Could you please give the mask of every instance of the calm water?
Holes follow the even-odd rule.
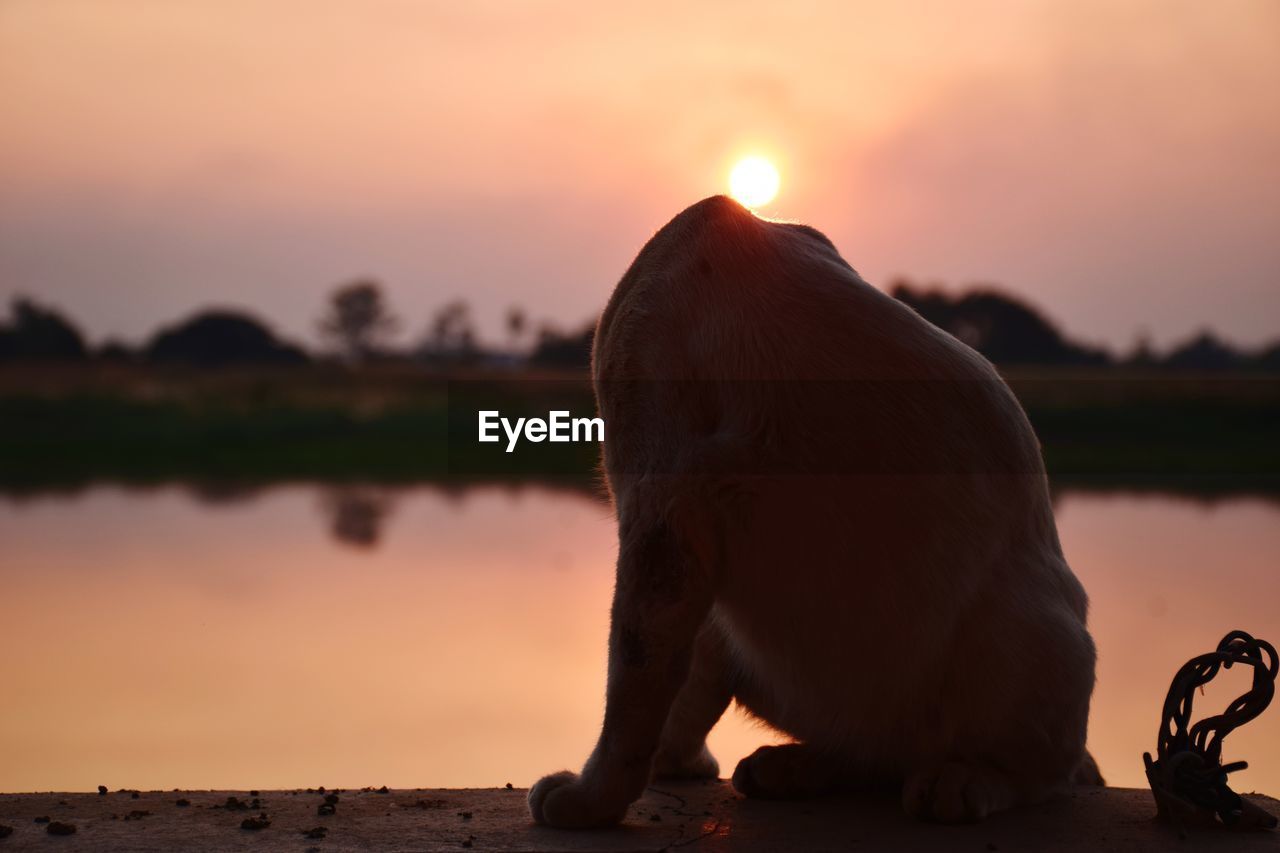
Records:
[[[606,507],[574,492],[485,488],[451,492],[428,487],[393,491],[288,486],[247,494],[199,494],[176,486],[141,492],[103,487],[72,497],[0,498],[0,790],[208,787],[528,785],[544,772],[580,764],[593,743],[601,713],[615,533]],[[1058,504],[1058,519],[1067,555],[1093,597],[1092,627],[1101,653],[1090,744],[1111,784],[1142,786],[1141,752],[1153,746],[1159,706],[1175,668],[1237,627],[1280,641],[1280,506],[1253,498],[1201,504],[1175,498],[1068,494]],[[1280,709],[1279,705],[1227,741],[1226,757],[1252,762],[1236,779],[1237,790],[1280,791]],[[777,739],[731,710],[710,739],[725,773],[757,745]],[[1196,702],[1198,713],[1217,712],[1247,679],[1235,671]]]

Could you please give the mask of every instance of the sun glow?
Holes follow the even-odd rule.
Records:
[[[729,177],[730,192],[733,198],[748,208],[756,208],[767,204],[775,198],[780,184],[780,177],[776,168],[765,158],[758,156],[749,156],[739,161],[733,168]]]

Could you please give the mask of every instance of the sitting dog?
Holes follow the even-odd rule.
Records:
[[[615,290],[596,330],[591,371],[606,428],[603,465],[618,521],[619,545],[609,647],[607,705],[598,744],[579,775],[565,770],[542,778],[528,793],[533,819],[560,828],[615,824],[654,777],[717,777],[719,768],[704,739],[732,700],[795,741],[761,748],[738,764],[732,783],[746,797],[805,798],[836,789],[894,787],[909,815],[944,822],[972,821],[1017,804],[1035,801],[1072,782],[1102,784],[1084,744],[1096,655],[1086,624],[1087,596],[1061,554],[1037,438],[1013,395],[985,358],[862,280],[823,234],[807,226],[762,220],[728,198],[713,196],[681,212],[646,244]]]

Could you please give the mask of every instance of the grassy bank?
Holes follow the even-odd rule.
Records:
[[[457,419],[459,388],[479,389],[505,411],[546,412],[552,402],[584,414],[592,409],[590,390],[582,375],[438,374],[400,365],[357,370],[329,367],[192,373],[120,367],[7,369],[0,371],[0,489],[33,489],[98,481],[150,482],[177,479],[264,481],[277,479],[411,481],[474,477],[485,468],[473,442],[450,441],[451,411]],[[1181,481],[1189,489],[1280,491],[1280,377],[1252,375],[1174,376],[1043,370],[1012,372],[1008,378],[1041,437],[1047,466],[1055,479],[1133,484]],[[592,446],[566,445],[551,456],[541,454],[522,471],[521,453],[502,458],[501,476],[517,479],[553,476],[590,480],[596,452]]]

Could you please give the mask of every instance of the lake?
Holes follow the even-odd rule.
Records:
[[[140,489],[103,486],[72,494],[0,499],[0,791],[201,788],[527,786],[547,771],[579,766],[594,742],[602,712],[608,610],[616,545],[609,507],[580,492],[537,487],[395,488],[287,485],[240,493],[175,486]],[[1100,653],[1089,743],[1111,785],[1144,786],[1141,752],[1153,749],[1161,703],[1175,669],[1235,627],[1280,642],[1280,503],[1256,497],[1205,502],[1165,495],[1070,492],[1058,497],[1057,516],[1066,554],[1092,598],[1091,625]],[[1280,706],[1227,739],[1225,760],[1248,759],[1251,768],[1232,777],[1235,789],[1280,793]],[[731,709],[710,738],[726,776],[740,757],[778,737]],[[1196,718],[1220,711],[1248,682],[1239,668],[1224,674],[1196,702]]]

